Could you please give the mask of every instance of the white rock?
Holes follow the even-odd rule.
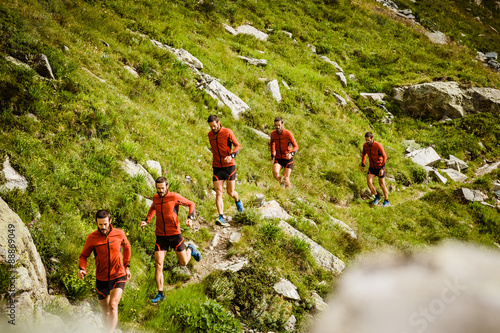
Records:
[[[493,171],[500,167],[500,161],[497,161],[497,162],[490,164],[486,164],[481,167],[477,169],[475,173],[476,177],[480,177],[492,172]]]
[[[434,178],[438,181],[444,184],[445,184],[447,183],[447,179],[442,175],[439,172],[436,168],[426,166],[423,168],[425,168],[429,175],[430,176]]]
[[[249,261],[245,258],[241,259],[239,259],[229,262],[225,262],[215,265],[214,266],[215,269],[224,270],[229,270],[233,272],[237,272],[247,265]]]
[[[357,239],[357,236],[353,229],[346,224],[342,221],[338,219],[334,218],[330,216],[330,220],[333,224],[338,226],[353,239]]]
[[[349,74],[348,77],[349,79],[355,82],[356,82],[358,81],[355,75],[353,74]]]
[[[137,175],[139,175],[145,178],[145,180],[149,187],[150,187],[155,190],[155,181],[152,176],[148,173],[146,169],[139,164],[127,159],[125,159],[122,163],[122,168],[129,176],[133,177]]]
[[[233,35],[237,35],[238,33],[234,28],[226,24],[223,24],[224,29],[229,33]]]
[[[240,241],[242,237],[242,234],[238,232],[234,232],[230,235],[229,240],[229,242],[232,244],[236,243]]]
[[[228,90],[221,84],[216,80],[212,80],[209,85],[205,87],[206,92],[215,99],[219,100],[229,107],[234,118],[239,119],[240,114],[250,109],[250,107],[237,96],[233,93]]]
[[[263,194],[257,193],[259,194],[255,194],[255,201],[258,207],[260,207],[264,205],[265,203],[265,195]]]
[[[238,59],[239,58],[245,61],[251,65],[265,67],[263,66],[267,66],[267,60],[263,59],[258,59],[247,57],[242,56],[238,55]]]
[[[441,158],[435,151],[432,147],[428,147],[428,148],[417,150],[405,155],[405,157],[410,158],[416,163],[424,167],[427,166],[431,166],[441,161]]]
[[[443,169],[441,171],[447,174],[453,181],[458,182],[464,182],[467,178],[467,176],[454,169]]]
[[[273,97],[277,102],[281,102],[282,98],[281,96],[279,87],[278,82],[277,80],[273,80],[266,84],[266,90],[270,92]]]
[[[284,326],[285,330],[291,332],[295,331],[295,328],[297,320],[296,319],[294,315],[292,314],[291,316],[285,324]]]
[[[343,87],[347,87],[347,80],[343,72],[337,72],[336,75],[337,77],[341,83]]]
[[[269,140],[270,140],[270,136],[265,133],[256,129],[249,127],[248,128],[258,136],[264,139]]]
[[[249,25],[242,25],[238,27],[237,26],[236,30],[238,34],[245,34],[253,36],[260,40],[265,41],[267,41],[268,36],[269,35],[265,33],[260,31],[254,27]]]
[[[328,304],[324,302],[324,301],[321,296],[320,296],[315,292],[312,293],[312,298],[314,301],[315,302],[314,306],[315,310],[322,312],[328,309]]]
[[[316,48],[315,46],[311,44],[307,44],[307,47],[314,53],[316,53]]]
[[[182,49],[179,49],[175,50],[174,54],[183,62],[189,64],[193,66],[197,69],[203,69],[203,65],[200,60],[199,60],[187,51],[181,48]]]
[[[139,76],[139,74],[131,67],[127,65],[124,65],[124,69],[128,72],[133,76],[136,78],[140,77]]]
[[[279,294],[288,299],[296,300],[300,300],[301,299],[296,286],[295,286],[289,281],[285,279],[281,279],[280,281],[273,286],[273,289]]]
[[[446,45],[448,43],[447,39],[448,40],[445,34],[439,31],[433,32],[426,31],[425,34],[433,43],[442,45]]]
[[[218,246],[216,245],[218,245],[220,240],[220,236],[219,234],[215,234],[212,240],[211,244],[214,248]]]
[[[385,93],[360,93],[360,97],[366,99],[372,100],[375,101],[382,102],[386,95]]]
[[[500,181],[498,180],[496,180],[492,182],[492,191],[500,191]]]
[[[161,165],[158,161],[152,160],[147,160],[146,162],[146,166],[152,171],[156,174],[157,178],[158,177],[162,175],[162,170]]]
[[[291,90],[288,84],[283,80],[282,79],[282,83],[284,87],[288,90]]]
[[[5,188],[9,190],[18,189],[25,191],[28,186],[28,183],[25,177],[23,176],[14,169],[12,167],[10,163],[10,159],[7,155],[3,164],[3,170],[4,177],[6,181],[0,188]]]
[[[293,38],[293,34],[290,32],[286,31],[282,31],[282,33],[283,33],[289,37],[289,38]]]
[[[449,155],[449,159],[446,162],[447,166],[450,168],[452,168],[458,171],[465,169],[469,168],[468,167],[467,163],[462,160],[459,159],[453,155]]]
[[[475,201],[479,202],[484,201],[484,199],[483,195],[480,191],[476,190],[471,190],[467,188],[462,188],[457,190],[456,189],[456,193],[462,198],[466,201],[475,202]]]
[[[344,72],[343,70],[336,62],[331,60],[327,57],[323,55],[320,55],[319,58],[330,64],[334,66],[337,71],[342,73]]]
[[[263,206],[259,208],[259,211],[263,218],[267,218],[269,219],[273,218],[277,218],[285,220],[293,218],[274,200],[273,200],[269,202],[268,202]]]
[[[347,106],[347,102],[346,101],[343,97],[338,94],[334,92],[332,94],[337,101],[338,104],[343,107]]]

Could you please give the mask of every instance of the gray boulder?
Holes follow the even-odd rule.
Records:
[[[439,31],[432,32],[428,31],[426,31],[425,34],[429,39],[432,42],[436,44],[443,45],[444,45],[448,44],[448,40],[447,36],[443,33]]]
[[[342,107],[343,107],[347,106],[347,102],[346,101],[343,97],[338,94],[334,92],[332,92],[332,94],[336,100],[338,104]]]
[[[456,189],[456,193],[461,200],[467,202],[480,202],[484,201],[484,199],[483,195],[480,191],[476,190],[471,190],[467,188],[462,188],[457,190]]]
[[[277,293],[281,295],[285,298],[293,300],[299,300],[301,299],[296,286],[294,285],[289,281],[285,279],[281,279],[280,281],[273,286],[273,288],[276,292]]]
[[[342,68],[334,61],[331,60],[327,57],[323,55],[320,55],[319,58],[330,64],[336,68],[337,72],[344,72]]]
[[[257,193],[259,194],[255,194],[255,201],[258,207],[260,207],[264,205],[265,203],[265,195],[263,194]]]
[[[151,160],[147,160],[146,162],[146,166],[152,171],[157,175],[155,176],[160,176],[162,175],[162,171],[161,164],[157,161]]]
[[[7,155],[4,162],[2,171],[6,182],[2,185],[0,185],[0,189],[9,189],[7,190],[19,189],[25,191],[28,186],[28,182],[27,182],[26,178],[19,173],[11,166],[9,157]]]
[[[124,69],[129,73],[136,78],[140,77],[139,76],[139,74],[131,67],[127,65],[124,65]]]
[[[233,35],[237,35],[238,33],[234,28],[226,24],[223,24],[224,29],[229,33]]]
[[[336,75],[337,79],[338,78],[341,83],[343,87],[347,87],[347,80],[343,72],[337,72]]]
[[[322,297],[320,296],[315,292],[313,292],[311,297],[314,301],[314,310],[322,312],[328,309],[328,304],[325,302],[324,301]]]
[[[144,177],[144,179],[150,188],[155,189],[155,181],[153,178],[142,165],[139,164],[127,159],[125,159],[122,163],[122,168],[128,175],[132,177],[139,176]]]
[[[267,66],[267,60],[263,59],[258,59],[247,57],[242,56],[238,55],[238,59],[239,58],[245,61],[249,64],[251,65],[264,67]]]
[[[433,167],[426,166],[424,167],[427,172],[429,176],[444,184],[448,183],[447,182],[447,179],[442,175],[441,175],[437,169]]]
[[[280,92],[279,85],[277,80],[273,80],[269,82],[268,82],[266,86],[266,90],[270,92],[273,97],[277,102],[281,102],[282,98]]]
[[[34,62],[33,66],[37,73],[44,77],[48,79],[55,79],[49,62],[47,56],[43,54],[38,54],[40,55],[35,56],[33,60]]]
[[[480,177],[492,172],[493,171],[500,167],[500,161],[498,161],[490,164],[486,164],[477,169],[475,173],[476,177]]]
[[[222,271],[228,270],[233,272],[237,272],[240,270],[250,262],[247,258],[238,258],[233,260],[216,264],[214,266],[215,269],[224,270]]]
[[[290,332],[294,332],[295,330],[296,323],[297,321],[296,317],[292,314],[288,320],[285,324],[284,327],[286,331]]]
[[[353,229],[346,224],[342,221],[338,219],[334,218],[330,216],[330,220],[332,224],[337,226],[353,239],[357,239],[357,236]]]
[[[205,87],[205,91],[211,96],[215,99],[220,101],[230,109],[232,114],[235,119],[239,119],[240,114],[250,109],[250,107],[237,96],[233,93],[224,87],[218,80],[212,79]]]
[[[427,166],[431,166],[436,164],[441,161],[441,158],[435,151],[432,147],[428,147],[428,148],[417,150],[405,155],[405,157],[413,159],[412,160],[412,161],[424,167]]]
[[[456,182],[464,182],[467,178],[467,176],[458,171],[454,169],[443,169],[442,172],[446,173],[449,178]]]
[[[199,60],[187,51],[181,48],[182,49],[175,49],[174,53],[178,58],[181,61],[185,63],[189,64],[193,66],[197,69],[203,69],[203,65],[200,60]]]
[[[265,218],[271,219],[272,218],[276,218],[286,220],[293,218],[274,200],[273,200],[269,202],[266,202],[263,206],[259,208],[259,211],[262,217]]]
[[[364,99],[370,100],[378,102],[382,102],[386,95],[385,93],[360,93],[360,97]]]
[[[250,25],[242,25],[238,27],[237,26],[236,30],[238,34],[244,34],[253,36],[258,39],[263,41],[267,41],[269,35],[265,33],[260,31],[254,27]]]
[[[384,255],[373,255],[360,261],[341,277],[328,309],[310,331],[312,333],[332,333],[415,332],[438,333],[448,332],[459,333],[487,333],[500,331],[500,323],[498,316],[500,293],[500,280],[491,277],[500,276],[500,254],[498,250],[475,247],[469,244],[446,243],[405,257],[388,254]]]
[[[460,171],[468,168],[468,164],[462,160],[459,159],[453,155],[449,155],[449,159],[445,161],[448,167],[451,168],[456,169],[454,170]]]

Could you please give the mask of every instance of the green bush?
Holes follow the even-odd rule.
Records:
[[[253,225],[258,224],[258,223],[261,219],[260,215],[257,210],[251,208],[247,208],[249,209],[246,209],[242,212],[237,212],[234,217],[234,221],[241,224],[248,225]]]
[[[62,278],[62,280],[65,291],[66,296],[73,299],[81,299],[88,295],[89,292],[93,289],[93,285],[94,281],[90,276],[86,276],[85,279],[81,280],[78,277],[76,273],[66,273]]]
[[[9,268],[10,266],[0,263],[0,294],[3,294],[7,292],[9,288],[11,280],[10,281],[11,272]]]
[[[280,227],[278,226],[276,222],[267,222],[262,225],[261,226],[259,230],[260,230],[261,237],[266,240],[274,241],[279,239],[282,235],[282,231]]]

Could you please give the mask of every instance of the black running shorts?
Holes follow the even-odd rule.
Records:
[[[179,235],[167,236],[156,236],[156,240],[155,247],[154,251],[170,251],[171,249],[177,251],[175,252],[180,252],[185,250],[187,248],[184,242],[184,239],[181,234],[177,234]]]
[[[234,165],[232,166],[219,168],[217,167],[213,167],[213,181],[227,180],[231,180],[231,181],[236,179],[236,166]]]
[[[279,164],[284,168],[294,169],[293,168],[293,162],[294,164],[293,158],[289,159],[275,159],[275,162],[273,163],[277,163]]]
[[[110,291],[116,288],[124,289],[126,281],[126,275],[116,279],[108,281],[101,281],[96,279],[96,287],[98,294],[98,299],[101,300],[105,299],[110,293]]]
[[[379,169],[371,168],[371,166],[368,170],[368,174],[372,174],[380,178],[384,178],[385,177],[385,168],[382,168],[382,170],[384,170],[383,174],[380,176],[379,177],[379,173],[381,169]]]

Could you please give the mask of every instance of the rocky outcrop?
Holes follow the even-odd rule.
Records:
[[[19,189],[25,191],[28,186],[28,182],[27,182],[26,178],[19,173],[11,166],[9,157],[7,155],[3,163],[3,167],[1,171],[5,179],[5,184],[0,185],[0,189],[9,189],[7,190]]]
[[[40,55],[35,56],[33,60],[34,61],[33,66],[37,73],[41,75],[41,76],[45,78],[54,80],[55,78],[52,71],[49,61],[46,55],[42,54],[38,54]]]
[[[238,27],[237,26],[236,30],[238,34],[244,34],[252,36],[262,41],[267,41],[269,35],[263,32],[250,25],[242,25]]]
[[[436,164],[441,161],[441,158],[435,151],[432,147],[428,147],[428,148],[417,150],[405,155],[405,157],[413,159],[412,160],[412,161],[424,167],[427,166],[431,166]]]
[[[393,255],[373,255],[360,261],[340,278],[328,309],[310,331],[312,333],[333,333],[416,332],[437,333],[448,332],[459,333],[482,332],[500,332],[500,323],[498,316],[498,299],[500,299],[500,280],[493,278],[500,275],[500,254],[498,250],[481,248],[455,243],[450,243],[405,257]],[[481,318],[481,320],[471,320],[471,318]]]
[[[393,97],[400,105],[403,110],[413,116],[426,118],[428,117],[438,120],[447,117],[452,119],[480,112],[500,113],[500,90],[489,88],[475,88],[465,89],[461,88],[457,82],[433,82],[397,88],[394,91]]]
[[[285,279],[281,279],[280,281],[273,286],[273,288],[275,292],[281,295],[285,298],[293,300],[299,300],[301,299],[299,294],[295,285],[289,281]]]
[[[268,82],[266,86],[266,90],[270,92],[272,96],[278,103],[281,102],[282,99],[279,87],[278,81],[277,80],[273,80],[269,82]]]
[[[239,56],[237,57],[245,61],[249,64],[251,65],[263,67],[267,66],[267,60],[263,59],[257,59],[249,57]]]
[[[293,218],[274,200],[271,201],[266,203],[261,207],[260,206],[259,211],[262,217],[265,218],[271,219],[272,218],[276,218],[286,220]]]
[[[486,164],[477,169],[475,173],[476,177],[480,177],[492,172],[493,171],[500,167],[500,161],[498,161],[490,164]]]
[[[134,177],[138,176],[143,177],[146,182],[148,186],[154,189],[156,185],[155,186],[155,181],[153,178],[142,165],[139,164],[127,159],[125,159],[122,163],[122,168],[129,176]]]

